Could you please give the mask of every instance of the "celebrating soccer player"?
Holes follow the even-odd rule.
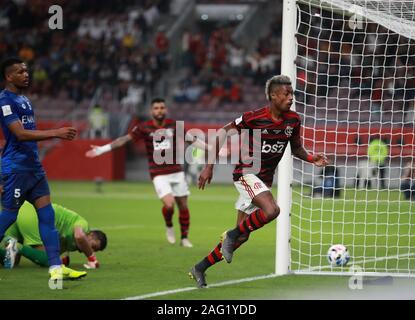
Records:
[[[223,127],[216,139],[215,153],[209,157],[209,162],[199,176],[199,188],[204,189],[206,183],[210,183],[213,176],[214,162],[218,155],[220,148],[226,139],[226,135],[232,131],[242,133],[248,132],[247,143],[241,146],[241,150],[247,148],[253,161],[249,162],[241,158],[234,170],[233,175],[234,184],[240,195],[235,205],[238,211],[236,227],[223,233],[221,241],[208,256],[191,268],[189,276],[196,280],[198,287],[202,288],[206,286],[205,271],[210,267],[223,259],[231,263],[234,251],[248,240],[250,233],[260,228],[278,217],[280,210],[269,188],[271,187],[276,167],[281,159],[288,144],[290,142],[293,155],[301,159],[312,163],[318,166],[324,166],[329,162],[323,154],[310,154],[303,148],[300,136],[301,121],[299,115],[295,112],[290,110],[294,96],[290,78],[283,75],[273,77],[266,82],[265,93],[270,105],[254,111],[246,112],[240,117]],[[256,138],[253,131],[260,131],[260,136]],[[255,161],[260,162],[260,168],[255,168]],[[255,155],[255,150],[259,150],[259,156]]]
[[[166,226],[166,234],[168,242],[174,244],[176,240],[172,220],[175,202],[179,210],[179,221],[181,228],[181,240],[180,244],[185,247],[193,247],[188,237],[190,218],[187,202],[187,198],[189,194],[188,186],[181,165],[177,163],[176,158],[177,151],[176,148],[176,121],[165,117],[168,114],[164,99],[156,98],[151,103],[151,114],[153,119],[137,125],[126,135],[118,138],[111,143],[103,146],[95,146],[85,154],[88,157],[95,157],[120,147],[131,141],[136,141],[143,138],[145,142],[150,174],[157,194],[163,203],[162,212]],[[156,163],[155,158],[155,152],[169,153],[173,155],[171,163]],[[204,142],[199,140],[199,146],[205,147]]]
[[[54,223],[54,211],[51,204],[49,187],[46,176],[38,156],[38,149],[36,141],[57,138],[68,140],[73,140],[76,135],[76,128],[67,127],[51,130],[36,130],[33,107],[28,98],[21,93],[29,86],[29,75],[27,66],[23,61],[17,58],[7,58],[1,65],[1,72],[6,84],[4,90],[0,92],[0,122],[6,142],[2,155],[2,161],[1,165],[3,190],[1,202],[3,207],[0,216],[0,241],[9,226],[15,222],[19,209],[25,200],[33,204],[36,209],[39,221],[39,230],[41,238],[48,256],[50,279],[54,281],[65,279],[77,279],[85,276],[87,272],[79,272],[63,266],[60,257],[59,236]]]

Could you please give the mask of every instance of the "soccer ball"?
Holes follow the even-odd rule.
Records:
[[[347,248],[343,245],[342,244],[338,244],[336,245],[332,245],[329,249],[327,254],[328,262],[333,266],[345,266],[348,262],[350,259],[350,255]]]

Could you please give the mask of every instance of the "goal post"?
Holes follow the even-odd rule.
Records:
[[[288,274],[290,270],[290,223],[291,207],[293,162],[290,145],[288,145],[278,167],[278,175],[277,182],[278,188],[277,201],[280,208],[280,214],[277,220],[276,235],[277,242],[276,245],[276,254],[275,273],[278,275]],[[292,81],[294,91],[295,89],[296,69],[295,65],[296,47],[295,39],[296,27],[296,17],[297,13],[296,0],[284,0],[283,5],[283,19],[282,42],[281,69],[281,73],[290,77]],[[291,110],[295,110],[295,105],[294,103]]]
[[[368,275],[415,276],[415,0],[283,0],[283,16],[281,73],[291,77],[296,94],[294,108],[302,118],[304,147],[311,152],[321,152],[327,154],[332,166],[325,170],[293,158],[288,148],[278,168],[278,191],[277,200],[282,212],[277,220],[277,236],[275,274],[280,275],[291,273],[340,275],[358,271]],[[331,267],[326,259],[329,246],[339,243],[345,245],[352,256],[349,264],[343,267]]]

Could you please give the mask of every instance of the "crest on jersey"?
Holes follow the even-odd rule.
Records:
[[[5,105],[0,108],[2,108],[3,116],[7,116],[12,114],[11,106],[9,105]]]
[[[287,126],[284,132],[285,132],[285,133],[287,137],[291,137],[293,132],[293,128],[291,126]]]

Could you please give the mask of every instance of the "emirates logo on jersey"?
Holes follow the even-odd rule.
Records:
[[[285,132],[285,133],[287,137],[291,137],[293,132],[293,128],[291,126],[287,126],[284,132]]]

